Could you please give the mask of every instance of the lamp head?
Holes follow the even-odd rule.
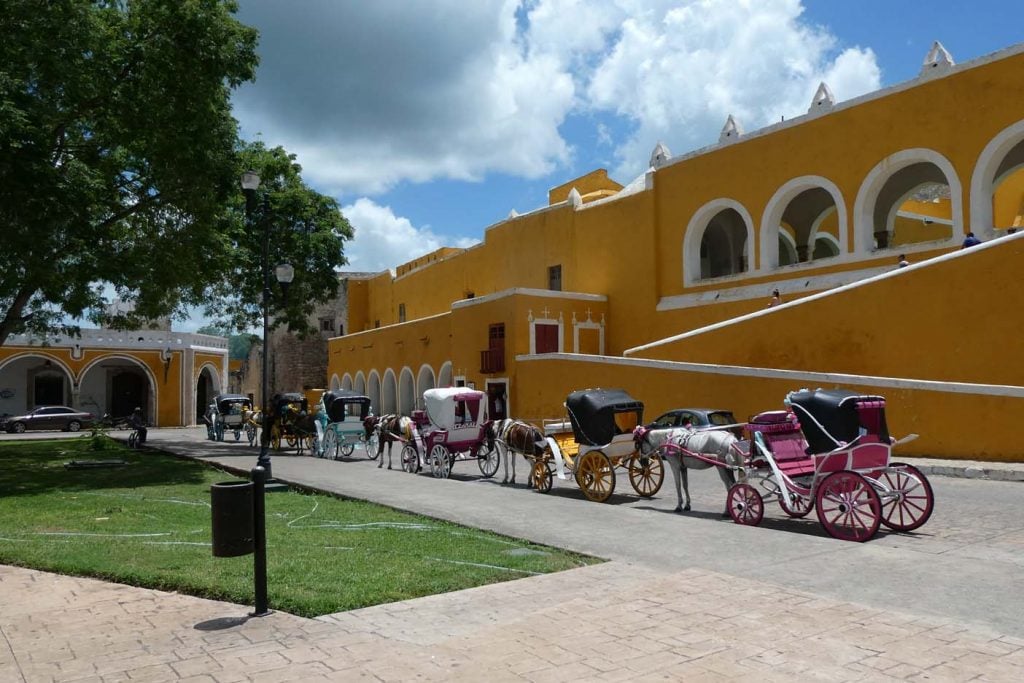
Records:
[[[294,280],[294,269],[292,265],[287,263],[283,263],[275,266],[275,275],[278,282],[283,285],[288,285]]]
[[[241,185],[244,191],[254,191],[260,187],[260,177],[255,170],[250,169],[242,174]]]

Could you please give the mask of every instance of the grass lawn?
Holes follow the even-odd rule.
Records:
[[[129,451],[106,439],[107,450],[90,450],[91,436],[80,439],[0,443],[0,563],[105,579],[249,605],[253,602],[253,557],[213,558],[211,552],[210,484],[238,478],[205,464],[147,452]],[[298,615],[314,616],[583,566],[599,560],[371,504],[319,495],[290,492],[267,495],[268,588],[270,607]],[[72,460],[124,458],[130,464],[116,469],[66,469],[63,464]]]

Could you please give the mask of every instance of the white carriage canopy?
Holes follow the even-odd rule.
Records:
[[[423,395],[427,415],[432,424],[444,429],[452,429],[457,423],[457,416],[464,416],[466,423],[478,423],[482,421],[484,392],[460,387],[426,389]],[[457,410],[459,402],[464,404],[464,411]]]

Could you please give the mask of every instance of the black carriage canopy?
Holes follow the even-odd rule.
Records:
[[[251,407],[252,401],[249,396],[240,394],[219,394],[214,397],[213,401],[220,412],[228,412],[233,404],[243,404],[247,407]]]
[[[890,441],[882,406],[872,412],[870,419],[874,424],[868,423],[856,406],[863,402],[884,402],[884,397],[873,395],[864,395],[841,389],[819,389],[793,392],[787,398],[799,421],[807,443],[809,453],[826,453],[852,441],[863,432],[877,434],[883,443]]]
[[[371,402],[370,398],[357,392],[346,390],[334,390],[323,393],[322,400],[330,422],[341,422],[349,415],[358,415],[360,419],[365,419],[368,415]]]
[[[577,443],[594,446],[602,446],[610,443],[616,434],[631,433],[634,428],[642,423],[644,404],[633,398],[624,389],[588,389],[570,393],[565,401]]]
[[[287,405],[298,404],[297,409],[304,412],[308,412],[308,402],[306,398],[303,394],[294,392],[275,394],[271,400],[272,409],[279,415]]]

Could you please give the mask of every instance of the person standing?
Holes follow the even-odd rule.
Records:
[[[905,254],[900,254],[898,258],[898,267],[901,268],[908,267],[906,266],[910,265],[906,258]]]
[[[772,292],[772,296],[768,305],[768,308],[774,307],[782,303],[779,290],[775,288]]]
[[[147,434],[147,426],[142,411],[141,407],[136,407],[129,418],[129,424],[138,434],[136,443],[139,448],[145,444]]]

